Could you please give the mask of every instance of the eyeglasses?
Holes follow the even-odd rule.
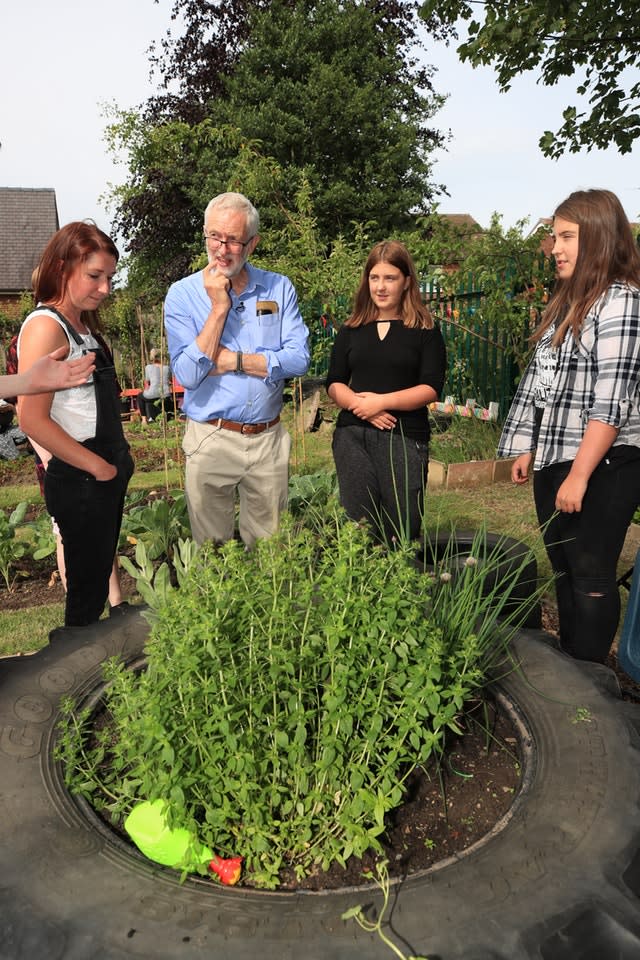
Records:
[[[250,243],[253,238],[252,236],[246,241],[242,241],[234,239],[224,239],[216,233],[207,233],[206,230],[203,234],[204,238],[208,241],[212,249],[215,250],[224,245],[233,253],[239,253]]]

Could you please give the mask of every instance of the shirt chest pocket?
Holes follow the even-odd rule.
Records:
[[[281,346],[281,321],[279,311],[274,313],[264,314],[257,317],[258,341],[257,346],[261,346],[268,349],[279,349]]]

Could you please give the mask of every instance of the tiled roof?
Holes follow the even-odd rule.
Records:
[[[460,227],[469,227],[482,233],[482,229],[475,219],[469,213],[461,214],[455,214],[439,213],[440,217],[450,222],[453,226]]]
[[[527,236],[531,236],[540,230],[545,230],[543,231],[548,232],[551,227],[553,223],[553,217],[540,217],[537,221],[530,229]]]
[[[482,228],[478,222],[474,220],[470,213],[439,213],[438,216],[442,217],[443,220],[447,220],[455,226],[458,227],[472,227],[481,230]]]
[[[55,190],[51,188],[22,188],[0,187],[0,293],[18,293],[31,288],[31,275],[49,238],[59,227]]]

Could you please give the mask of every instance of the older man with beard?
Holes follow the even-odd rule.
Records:
[[[209,539],[219,544],[234,537],[236,492],[239,498],[239,534],[247,547],[275,532],[287,503],[290,437],[280,420],[285,379],[305,374],[309,366],[308,331],[300,314],[295,290],[288,277],[254,267],[248,261],[259,242],[259,214],[249,200],[240,193],[224,193],[212,198],[204,213],[204,235],[208,258],[207,267],[171,285],[165,301],[165,323],[173,373],[185,389],[183,407],[187,420],[183,446],[186,457],[186,494],[193,536],[199,544]]]

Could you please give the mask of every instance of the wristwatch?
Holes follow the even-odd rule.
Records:
[[[236,352],[236,364],[235,373],[243,373],[243,352]]]

